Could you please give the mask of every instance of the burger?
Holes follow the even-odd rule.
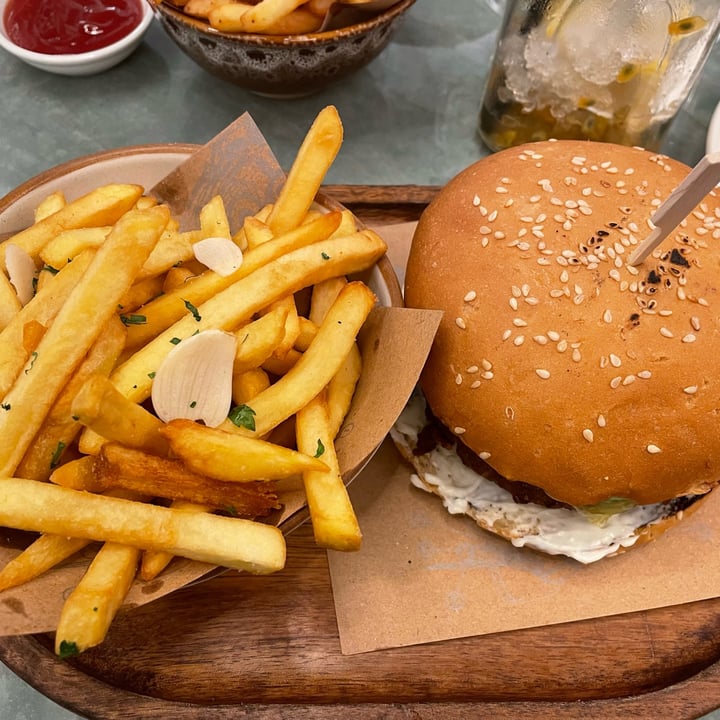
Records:
[[[651,540],[696,508],[720,478],[720,196],[714,190],[641,264],[629,264],[629,255],[651,230],[653,212],[690,171],[688,167],[665,156],[638,148],[582,141],[547,141],[520,146],[493,154],[468,167],[445,186],[421,216],[412,243],[405,277],[405,300],[408,307],[443,310],[443,318],[413,398],[393,428],[391,437],[414,469],[413,483],[440,496],[449,512],[470,515],[479,526],[523,547],[590,563]]]

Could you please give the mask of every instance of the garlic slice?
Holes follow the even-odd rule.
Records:
[[[192,420],[200,420],[210,427],[217,427],[226,419],[232,403],[232,372],[237,340],[234,335],[218,330],[204,330],[182,341],[172,349],[158,369],[153,380],[151,397],[154,409],[159,418],[165,422],[180,418]]]
[[[12,243],[6,243],[5,248],[6,267],[8,272],[9,279],[14,287],[19,300],[23,306],[31,300],[35,292],[36,265],[33,259],[24,249],[17,245]]]
[[[223,237],[208,237],[193,243],[193,252],[196,259],[219,275],[224,277],[230,275],[241,266],[243,258],[242,251],[233,241]]]

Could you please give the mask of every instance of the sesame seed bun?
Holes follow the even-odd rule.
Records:
[[[689,167],[666,157],[636,148],[580,141],[550,141],[511,148],[482,159],[452,179],[419,219],[406,270],[405,300],[408,307],[442,309],[445,313],[420,383],[429,406],[440,422],[505,478],[536,485],[553,498],[573,506],[593,505],[609,498],[626,498],[640,504],[658,503],[680,496],[708,492],[720,478],[720,198],[713,192],[649,258],[635,268],[625,262],[632,249],[648,234],[651,214],[689,172]]]

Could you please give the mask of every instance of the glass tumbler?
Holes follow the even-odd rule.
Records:
[[[480,112],[479,133],[492,151],[532,141],[554,138],[588,139],[658,149],[664,131],[692,89],[720,28],[720,2],[716,0],[507,0],[497,45]]]

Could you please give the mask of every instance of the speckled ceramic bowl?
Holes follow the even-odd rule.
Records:
[[[259,94],[286,97],[294,97],[310,94],[342,78],[366,65],[384,49],[405,12],[414,4],[415,0],[401,0],[380,14],[368,16],[366,20],[339,29],[302,35],[280,36],[223,33],[211,28],[207,22],[188,15],[162,0],[149,0],[154,7],[163,28],[179,47],[199,65],[214,75]]]

